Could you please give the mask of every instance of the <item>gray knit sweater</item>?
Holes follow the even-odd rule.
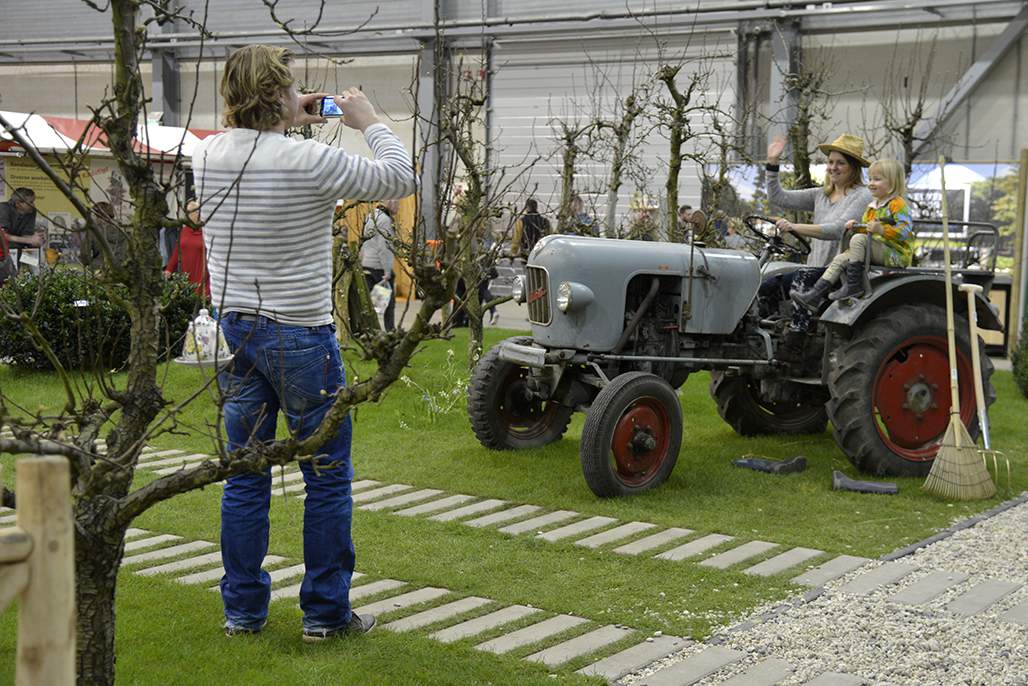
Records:
[[[767,171],[766,176],[768,198],[772,205],[785,209],[813,211],[813,223],[821,226],[826,239],[812,239],[812,251],[808,256],[806,264],[811,267],[824,267],[835,257],[839,248],[839,241],[843,236],[846,222],[851,219],[859,221],[871,199],[870,193],[864,185],[849,190],[844,197],[833,203],[821,187],[798,190],[786,190],[781,187],[778,171]]]

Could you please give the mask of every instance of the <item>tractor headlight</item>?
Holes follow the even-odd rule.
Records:
[[[556,298],[557,308],[563,312],[567,312],[572,302],[572,290],[570,282],[562,282],[559,286]]]
[[[520,276],[515,276],[512,283],[511,291],[512,297],[515,302],[520,304],[525,302],[525,286],[523,278]]]
[[[565,281],[559,284],[556,299],[556,303],[559,310],[563,312],[580,309],[592,302],[594,298],[593,292],[587,287],[578,283]]]

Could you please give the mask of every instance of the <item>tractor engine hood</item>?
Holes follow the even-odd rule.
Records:
[[[675,301],[681,332],[693,334],[727,334],[733,331],[752,303],[760,284],[759,266],[756,257],[741,251],[692,247],[686,244],[556,235],[541,239],[532,251],[527,264],[527,298],[534,339],[545,346],[605,352],[612,350],[625,328],[626,291],[633,280],[642,280],[648,289],[651,275],[662,277],[659,298]],[[558,306],[558,296],[564,283],[564,292],[570,291],[570,306],[563,312]],[[691,291],[689,286],[690,254],[695,263]]]

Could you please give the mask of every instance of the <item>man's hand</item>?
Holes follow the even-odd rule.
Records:
[[[342,120],[345,125],[351,128],[362,131],[369,126],[380,122],[370,102],[358,88],[349,88],[340,96],[334,96],[335,102],[343,112]]]
[[[381,282],[382,282],[388,285],[390,282],[392,274],[388,272],[383,275]]]
[[[784,150],[786,142],[783,137],[777,136],[769,142],[767,150],[767,161],[771,164],[778,164],[781,155]]]
[[[857,221],[852,219],[847,221],[845,225],[845,229],[848,231],[853,231],[854,227],[856,226],[857,222]]]
[[[299,105],[293,126],[300,126],[310,124],[319,124],[324,123],[328,120],[319,114],[321,99],[329,95],[326,93],[309,93],[307,94],[300,94],[298,100]],[[313,114],[309,109],[313,107]]]

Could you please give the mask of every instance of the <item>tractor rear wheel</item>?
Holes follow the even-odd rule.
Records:
[[[884,312],[859,329],[838,351],[836,368],[829,375],[830,400],[827,406],[836,441],[848,458],[861,470],[878,475],[925,477],[930,470],[949,421],[951,398],[945,309],[934,305],[903,305]],[[974,439],[979,435],[967,320],[958,316],[955,321],[960,417]],[[986,405],[992,404],[996,396],[991,380],[993,367],[979,338]]]
[[[740,435],[747,436],[774,434],[817,434],[826,431],[827,414],[823,403],[781,402],[769,402],[760,397],[759,382],[744,376],[728,376],[724,372],[714,371],[711,375],[710,394],[715,399],[719,415]]]

